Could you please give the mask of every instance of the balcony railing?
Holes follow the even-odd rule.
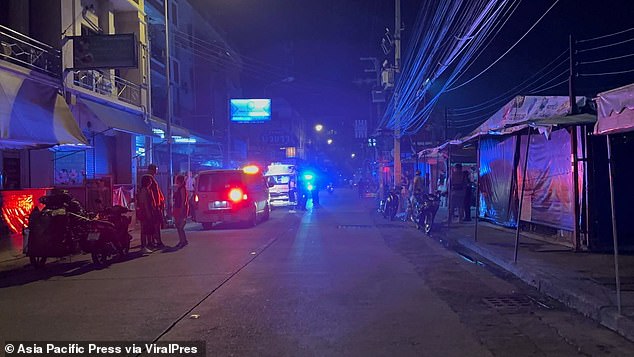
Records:
[[[55,78],[61,78],[61,68],[62,64],[60,51],[50,46],[4,26],[0,25],[0,59],[46,74]]]
[[[88,70],[84,71],[74,71],[74,84],[78,86],[92,91],[97,93],[118,99],[124,102],[138,106],[141,106],[141,91],[140,86],[117,76],[112,75],[108,72],[104,72],[96,70]]]

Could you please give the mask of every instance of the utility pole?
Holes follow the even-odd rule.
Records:
[[[580,232],[580,227],[579,220],[580,216],[579,193],[579,177],[577,147],[578,146],[577,133],[577,126],[571,126],[571,158],[573,185],[573,204],[574,220],[573,225],[574,249],[577,251],[581,249]],[[574,36],[570,35],[569,40],[569,46],[570,56],[569,65],[570,69],[569,76],[569,89],[570,111],[570,115],[578,114],[579,111],[576,103],[575,90],[576,62],[576,53]]]
[[[394,42],[395,55],[394,72],[395,91],[394,92],[394,102],[398,104],[399,96],[396,85],[400,72],[401,50],[401,15],[400,0],[395,0],[395,19]],[[400,185],[401,181],[401,158],[400,137],[401,131],[400,127],[401,123],[400,113],[395,113],[396,117],[395,119],[394,140],[394,185]]]
[[[170,36],[169,27],[170,27],[168,14],[170,1],[168,0],[164,0],[165,28],[166,54],[166,77],[168,85],[167,88],[167,106],[166,131],[166,139],[168,155],[168,180],[166,205],[167,211],[167,216],[171,218],[172,208],[172,203],[171,202],[173,186],[173,166],[172,143],[172,125],[171,127],[173,113],[172,92],[171,68],[170,45]]]

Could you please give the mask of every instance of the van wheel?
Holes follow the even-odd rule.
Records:
[[[263,221],[269,220],[271,211],[271,206],[267,203],[265,207],[263,218]]]
[[[246,226],[250,228],[253,227],[255,227],[257,224],[257,209],[255,205],[253,207],[252,213],[251,211],[250,217],[246,222]]]
[[[209,230],[213,229],[213,223],[211,222],[204,222],[203,221],[202,226],[204,230]]]

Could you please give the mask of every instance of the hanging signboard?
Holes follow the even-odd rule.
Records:
[[[127,68],[137,68],[138,64],[137,43],[134,34],[115,34],[111,35],[97,35],[75,36],[70,38],[73,40],[73,69],[104,69]]]

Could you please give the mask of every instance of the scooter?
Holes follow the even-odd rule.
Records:
[[[440,205],[440,200],[439,191],[435,194],[415,193],[413,197],[413,201],[411,205],[410,219],[415,223],[418,229],[422,229],[427,235],[431,234],[434,219]]]
[[[400,187],[395,187],[390,191],[389,191],[385,200],[385,205],[383,210],[383,214],[384,218],[389,219],[391,222],[395,217],[398,210],[400,197],[399,197]]]
[[[118,206],[108,207],[96,215],[92,214],[88,217],[86,223],[90,229],[84,242],[83,240],[82,248],[85,252],[90,253],[94,264],[102,267],[107,265],[111,257],[116,255],[123,259],[128,254],[132,237],[129,233],[128,229],[132,219],[124,214],[131,212],[127,208],[117,205]]]
[[[46,196],[41,197],[39,201],[45,206],[42,210],[35,208],[29,216],[29,226],[23,229],[24,245],[24,252],[29,258],[32,265],[37,268],[42,268],[46,263],[47,258],[54,257],[58,258],[81,253],[80,246],[87,236],[89,228],[85,222],[84,211],[80,203],[76,200],[65,190],[54,189]]]

